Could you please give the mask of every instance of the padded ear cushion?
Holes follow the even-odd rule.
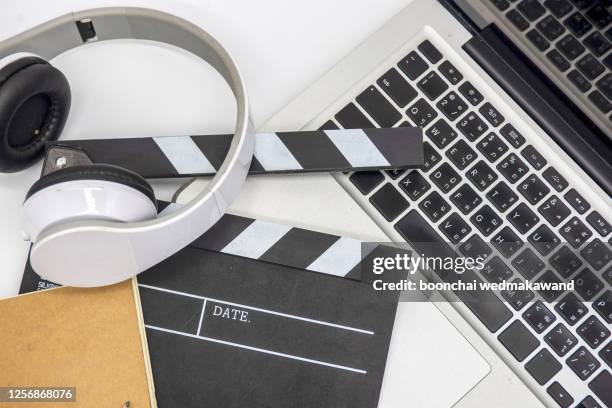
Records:
[[[152,187],[143,177],[136,173],[126,169],[116,166],[104,164],[96,164],[94,165],[89,165],[68,167],[55,171],[44,176],[34,183],[27,193],[26,200],[37,192],[50,186],[64,182],[80,180],[100,180],[118,183],[132,188],[142,193],[150,199],[157,209],[157,202]]]
[[[46,142],[57,140],[61,133],[67,119],[71,101],[71,95],[68,82],[63,74],[43,59],[36,57],[22,57],[0,69],[0,172],[15,172],[28,167],[43,156]]]

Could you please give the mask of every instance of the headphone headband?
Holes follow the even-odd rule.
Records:
[[[221,167],[206,189],[187,204],[174,212],[149,221],[123,223],[101,220],[74,221],[57,224],[46,229],[37,237],[32,237],[35,242],[31,252],[31,264],[41,276],[54,282],[76,286],[96,286],[118,282],[134,275],[156,264],[189,244],[218,221],[238,194],[248,172],[254,148],[254,137],[244,80],[231,56],[211,35],[190,22],[163,12],[141,8],[99,8],[68,14],[45,23],[0,43],[0,58],[19,52],[29,52],[50,59],[70,49],[86,43],[115,39],[141,39],[166,43],[189,51],[203,59],[216,69],[227,82],[237,100],[237,121],[233,139],[226,158]]]

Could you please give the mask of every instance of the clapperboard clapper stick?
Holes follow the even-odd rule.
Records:
[[[415,127],[355,129],[259,133],[255,135],[255,150],[249,174],[355,171],[414,168],[422,167],[424,162],[422,129]],[[206,176],[215,174],[225,157],[231,141],[231,135],[216,135],[188,136],[173,136],[146,138],[78,140],[56,142],[47,149],[61,147],[82,150],[92,163],[102,163],[115,165],[132,170],[145,178],[164,178]]]

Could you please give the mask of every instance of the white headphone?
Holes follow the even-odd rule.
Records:
[[[13,172],[27,167],[43,155],[46,142],[56,140],[62,131],[70,106],[70,89],[64,75],[46,61],[70,49],[90,42],[117,39],[142,39],[167,43],[189,51],[206,61],[219,72],[229,85],[237,101],[237,122],[233,139],[224,162],[208,186],[190,202],[171,213],[159,215],[152,187],[139,175],[122,167],[100,164],[78,165],[63,167],[66,157],[58,157],[51,165],[57,168],[44,175],[29,190],[23,205],[23,234],[33,242],[30,257],[32,268],[44,278],[60,284],[75,286],[99,286],[119,282],[153,266],[186,246],[217,222],[237,195],[247,175],[254,149],[254,141],[245,83],[232,57],[213,37],[192,23],[163,12],[140,8],[100,8],[69,14],[47,22],[0,43],[0,171]]]

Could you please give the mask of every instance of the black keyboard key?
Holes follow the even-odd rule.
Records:
[[[445,155],[461,170],[465,169],[468,166],[477,158],[477,154],[467,143],[464,139],[460,139],[452,146],[446,151]]]
[[[405,107],[410,102],[419,94],[399,73],[396,69],[392,68],[377,80],[377,83],[390,98],[401,108]]]
[[[462,178],[448,163],[442,163],[438,168],[434,170],[430,176],[430,179],[445,193],[447,193],[454,188],[457,184],[461,182]]]
[[[590,209],[590,205],[575,189],[571,189],[563,196],[567,201],[579,214],[583,214]]]
[[[610,43],[599,31],[595,31],[586,37],[583,41],[586,46],[597,56],[600,57],[606,53],[611,47]]]
[[[602,343],[607,340],[610,335],[610,330],[594,316],[592,315],[584,322],[577,328],[577,332],[585,341],[591,348],[597,348]]]
[[[609,371],[603,370],[589,383],[589,387],[598,398],[608,407],[612,407],[612,376]]]
[[[485,264],[481,272],[484,277],[488,281],[492,283],[500,283],[507,280],[511,278],[513,273],[508,267],[501,259],[499,256],[495,256]]]
[[[484,134],[488,130],[488,125],[479,117],[475,113],[471,112],[457,122],[457,126],[460,132],[471,141],[474,141]]]
[[[566,359],[567,364],[578,377],[583,381],[590,377],[601,365],[597,359],[583,346],[582,346]]]
[[[492,126],[497,127],[503,123],[505,119],[501,113],[491,104],[487,102],[480,107],[479,111],[483,116]]]
[[[540,344],[539,340],[518,320],[516,320],[499,334],[498,339],[504,346],[514,357],[517,361],[521,362],[535,350]]]
[[[547,349],[542,349],[528,362],[526,363],[525,368],[540,385],[543,385],[549,381],[557,372],[561,370],[562,366]]]
[[[602,276],[607,283],[612,286],[612,266],[611,266],[605,270],[602,274]]]
[[[563,298],[555,305],[555,309],[567,323],[571,326],[575,325],[579,321],[589,312],[586,306],[583,302],[579,300],[577,296],[572,293],[569,293]]]
[[[588,215],[586,219],[589,224],[603,237],[605,237],[612,231],[612,227],[600,213],[595,210]]]
[[[547,389],[547,392],[559,406],[561,408],[567,408],[574,403],[574,398],[557,382],[553,382]]]
[[[429,105],[425,99],[420,98],[417,102],[407,109],[406,114],[412,119],[414,123],[418,126],[424,127],[437,117],[437,112]]]
[[[382,127],[391,127],[401,119],[401,115],[374,86],[370,86],[357,97],[356,100],[367,113]]]
[[[515,154],[511,153],[502,160],[497,166],[497,170],[512,184],[516,183],[519,180],[528,172],[528,168],[526,164]]]
[[[589,81],[581,74],[576,70],[573,70],[569,72],[567,76],[569,80],[573,83],[576,88],[582,92],[587,92],[591,87],[591,85]]]
[[[420,202],[419,206],[422,210],[429,218],[432,222],[436,222],[441,219],[444,215],[450,211],[450,206],[438,192],[434,191],[430,194]]]
[[[492,183],[496,181],[498,177],[496,173],[487,165],[485,161],[480,160],[471,168],[467,171],[466,175],[471,182],[481,191],[483,191],[489,187]]]
[[[525,311],[522,316],[525,320],[537,333],[541,333],[549,327],[556,319],[555,315],[539,300],[538,300]]]
[[[550,285],[545,289],[538,290],[546,302],[552,302],[556,300],[563,292],[562,290],[556,290],[552,285],[561,283],[561,281],[552,271],[548,270],[542,274],[542,276],[536,282]]]
[[[583,10],[591,6],[597,1],[600,1],[598,0],[572,0],[575,6],[582,10]]]
[[[543,4],[555,17],[560,18],[564,16],[572,10],[571,4],[566,0],[545,0]]]
[[[502,220],[495,212],[492,208],[487,205],[484,205],[471,216],[470,220],[475,227],[485,236],[488,236],[496,230],[502,224]]]
[[[534,29],[533,29],[526,33],[526,35],[527,39],[540,51],[542,52],[546,50],[550,45],[550,44],[538,30]]]
[[[424,193],[428,191],[431,187],[430,183],[424,178],[420,171],[416,170],[413,170],[402,180],[399,183],[400,188],[413,200],[419,199]]]
[[[375,127],[357,107],[352,103],[350,103],[337,113],[335,117],[342,127],[347,129],[356,128],[371,128]]]
[[[579,248],[584,242],[592,236],[592,232],[576,217],[574,217],[564,224],[560,230],[561,235],[565,238],[567,242],[575,248]]]
[[[424,166],[420,169],[424,172],[427,172],[433,168],[442,158],[442,157],[429,143],[425,142],[423,147],[424,153]]]
[[[585,247],[581,252],[581,254],[586,261],[597,271],[601,270],[604,267],[609,263],[612,258],[612,252],[608,243],[602,242],[600,239],[596,238],[588,243]]]
[[[510,124],[508,123],[500,129],[500,133],[510,144],[516,148],[518,148],[525,143],[525,138]]]
[[[608,73],[608,74],[601,78],[596,84],[597,88],[608,98],[612,101],[612,73]]]
[[[459,85],[459,90],[462,95],[474,106],[478,105],[484,98],[480,92],[468,81],[465,81],[460,87]]]
[[[539,218],[525,203],[521,203],[516,207],[507,215],[507,219],[521,234],[525,234],[535,226],[539,222]]]
[[[510,3],[506,0],[490,0],[493,5],[499,10],[501,11],[505,11],[510,5]]]
[[[585,47],[571,34],[567,34],[567,35],[560,39],[556,44],[557,49],[569,60],[572,61],[577,58],[585,51]]]
[[[559,245],[560,241],[559,239],[546,225],[542,224],[528,236],[528,240],[533,246],[541,255],[546,256],[551,252]]]
[[[612,341],[610,341],[600,350],[599,355],[610,368],[612,368]]]
[[[529,303],[532,302],[535,297],[534,293],[529,290],[503,290],[502,293],[502,297],[517,311],[521,310],[525,306]],[[519,284],[521,282],[521,278],[517,278],[511,282]]]
[[[593,309],[605,320],[607,324],[612,324],[612,291],[608,290],[601,295],[593,302]]]
[[[597,4],[586,12],[586,16],[599,28],[602,29],[612,22],[612,15],[606,9],[603,4]],[[610,6],[610,3],[608,2],[607,6]]]
[[[530,280],[538,274],[545,266],[545,264],[540,257],[535,254],[530,248],[527,248],[524,250],[513,259],[512,264],[519,273],[526,279]]]
[[[583,263],[577,255],[567,246],[563,246],[554,254],[550,257],[549,262],[552,267],[562,276],[565,278],[569,278],[572,275],[581,267]]]
[[[609,54],[608,56],[604,58],[602,62],[610,69],[612,69],[612,54]],[[609,30],[610,32],[612,38],[612,28]]]
[[[544,340],[548,343],[558,356],[563,357],[578,343],[578,339],[561,323],[559,323],[544,336]]]
[[[554,66],[562,72],[564,72],[570,68],[570,64],[567,59],[565,59],[561,53],[555,49],[551,49],[546,55],[548,59],[552,62]]]
[[[545,180],[558,192],[562,191],[570,185],[565,178],[552,166],[545,170],[542,174]]]
[[[518,196],[510,188],[509,186],[502,181],[492,188],[491,188],[487,194],[487,197],[492,204],[501,212],[504,212],[517,202]]]
[[[389,170],[385,170],[385,171],[389,176],[390,178],[394,180],[398,178],[407,171],[405,170],[407,169],[393,169]]]
[[[517,9],[530,21],[534,21],[541,17],[545,12],[545,10],[539,0],[523,0],[517,5]]]
[[[407,77],[412,80],[416,79],[428,69],[428,65],[415,51],[411,51],[408,55],[398,62],[398,66]]]
[[[474,234],[462,244],[459,249],[462,254],[466,257],[470,257],[474,259],[479,258],[486,259],[491,255],[492,251],[490,247],[483,240],[479,235]]]
[[[458,135],[456,131],[443,119],[440,119],[430,126],[425,133],[435,144],[438,148],[442,149],[452,142]]]
[[[575,289],[578,294],[586,301],[591,301],[593,298],[604,286],[603,282],[596,277],[590,269],[585,268],[580,272],[573,278],[575,285]]]
[[[466,215],[476,208],[482,201],[482,199],[479,194],[474,191],[468,184],[462,184],[450,197],[451,200],[464,215]]]
[[[515,9],[509,11],[506,15],[506,16],[515,27],[521,32],[526,30],[529,26],[529,22]]]
[[[418,47],[419,51],[432,63],[434,64],[438,62],[442,59],[442,54],[438,50],[429,40],[424,40]]]
[[[457,244],[462,240],[471,232],[471,228],[457,212],[453,212],[448,218],[440,223],[439,227],[441,231],[452,243]]]
[[[373,191],[378,185],[384,181],[384,176],[381,172],[377,171],[362,171],[360,172],[356,172],[351,175],[349,179],[358,189],[362,194],[366,195]]]
[[[575,12],[565,19],[564,23],[568,28],[571,31],[578,37],[581,37],[589,31],[592,27],[591,23],[579,12]]]
[[[547,16],[538,22],[536,26],[539,31],[550,41],[553,41],[565,32],[565,28],[551,15],[547,15]]]
[[[459,116],[466,112],[468,107],[466,103],[453,91],[451,91],[441,99],[438,101],[436,105],[449,120],[452,121],[456,120]]]
[[[493,163],[506,153],[508,149],[507,145],[494,133],[489,133],[486,137],[483,138],[477,143],[477,147],[482,153],[489,162]]]
[[[575,408],[604,408],[591,396],[589,395],[583,399]]]
[[[370,201],[379,212],[384,216],[387,221],[391,221],[398,217],[409,205],[407,200],[401,195],[391,183],[387,183],[370,197]]]
[[[435,100],[447,90],[449,86],[435,71],[431,71],[423,78],[417,83],[418,88],[422,90],[425,95],[431,100]]]
[[[539,203],[550,191],[550,190],[535,174],[531,174],[522,181],[517,187],[518,190],[523,196],[530,204],[535,205]]]
[[[612,104],[604,97],[602,93],[597,90],[595,90],[588,95],[589,100],[603,113],[609,113],[612,109]]]
[[[594,80],[596,78],[605,71],[605,68],[592,54],[588,53],[583,57],[576,62],[576,68],[586,77],[590,80]]]
[[[508,227],[505,227],[501,230],[492,238],[491,243],[498,249],[501,254],[507,258],[511,257],[515,253],[522,247],[523,243],[521,239],[516,235],[512,229]]]
[[[521,155],[537,170],[542,169],[547,163],[546,159],[531,145],[527,145],[521,152]]]
[[[442,74],[451,84],[455,85],[459,83],[463,79],[463,75],[459,72],[453,64],[448,61],[444,61],[439,65],[438,69]]]

